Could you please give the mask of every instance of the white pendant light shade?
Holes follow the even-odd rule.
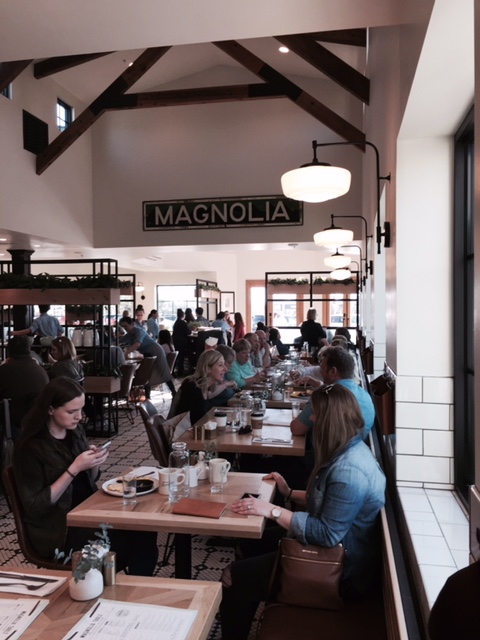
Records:
[[[338,250],[335,254],[324,259],[324,264],[328,267],[334,269],[342,269],[348,267],[351,261],[350,257],[339,253],[338,254]]]
[[[283,193],[288,197],[297,200],[314,203],[322,202],[339,197],[347,193],[350,187],[351,179],[351,174],[349,170],[339,167],[335,167],[327,165],[315,164],[292,170],[284,174],[281,178],[281,182]]]
[[[330,273],[330,278],[336,280],[345,280],[352,277],[352,272],[348,269],[336,269]]]
[[[343,229],[339,227],[333,227],[314,234],[314,241],[316,245],[335,249],[335,248],[352,243],[354,233],[351,230]]]

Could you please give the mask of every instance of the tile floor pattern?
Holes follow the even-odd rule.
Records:
[[[431,607],[448,577],[469,564],[469,526],[467,517],[454,495],[451,491],[405,487],[399,487],[399,492],[424,584],[428,600]]]
[[[108,478],[120,473],[128,466],[158,465],[151,454],[145,430],[140,416],[136,417],[134,425],[130,425],[120,411],[120,423],[118,435],[114,436],[109,452],[109,457],[102,471],[102,478]],[[231,546],[209,545],[211,539],[201,536],[195,536],[192,541],[192,577],[196,579],[218,581],[224,568],[234,559],[233,540]],[[0,565],[16,566],[27,565],[18,547],[13,518],[9,510],[4,496],[0,494]],[[166,415],[170,405],[170,395],[152,391],[152,400],[161,414]],[[170,578],[174,576],[174,552],[172,552],[168,565],[164,567],[158,567],[155,576]],[[218,615],[208,635],[208,640],[219,640],[221,636]],[[166,538],[166,534],[158,534],[159,550],[159,562],[162,560]],[[103,443],[106,439],[92,438],[88,440],[93,443]],[[252,625],[252,640],[255,636],[255,625]]]

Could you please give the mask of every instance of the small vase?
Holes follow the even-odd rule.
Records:
[[[69,581],[69,591],[71,599],[78,601],[84,601],[93,599],[101,595],[104,588],[104,584],[102,572],[93,568],[86,573],[84,579],[76,582],[72,576]]]

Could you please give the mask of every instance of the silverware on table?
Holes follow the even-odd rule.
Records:
[[[45,586],[46,586],[47,582],[43,582],[42,584],[34,585],[27,584],[24,582],[14,582],[10,583],[0,583],[0,587],[19,586],[23,587],[30,591],[35,591],[40,589]]]
[[[22,580],[34,582],[38,582],[49,583],[56,582],[61,578],[49,578],[36,576],[32,575],[32,576],[25,574],[20,574],[0,571],[0,578],[9,578],[13,580]]]

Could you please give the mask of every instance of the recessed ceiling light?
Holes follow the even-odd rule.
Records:
[[[280,46],[279,49],[280,52],[283,53],[288,53],[289,51],[289,49],[285,46]]]
[[[35,248],[39,248],[42,246],[39,244],[34,244],[33,247]]]
[[[7,242],[7,238],[0,238],[0,242]]]
[[[5,256],[5,254],[4,253],[0,253],[0,257]]]

